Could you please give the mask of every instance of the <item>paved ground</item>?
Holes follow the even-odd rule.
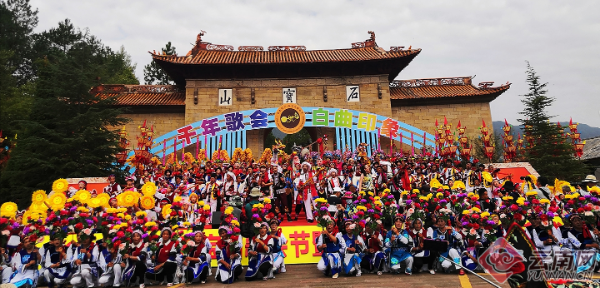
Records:
[[[429,288],[438,287],[473,288],[494,287],[473,275],[444,274],[440,273],[433,275],[426,273],[420,273],[409,276],[403,274],[395,275],[387,273],[381,276],[374,274],[364,274],[360,277],[349,277],[341,276],[337,279],[326,278],[323,274],[318,271],[316,265],[290,265],[286,266],[288,272],[276,275],[276,279],[272,279],[267,281],[260,281],[248,282],[243,279],[228,286],[233,287],[237,286],[242,287],[263,287],[261,288],[276,287],[296,288],[305,287],[325,287],[329,288],[348,287],[404,287],[416,288],[425,287]],[[204,285],[196,284],[190,285],[196,287],[221,287],[226,285],[218,284],[212,275]],[[508,288],[508,285],[501,285],[502,288]],[[182,284],[181,287],[175,288],[184,288]],[[489,279],[489,276],[483,276]]]

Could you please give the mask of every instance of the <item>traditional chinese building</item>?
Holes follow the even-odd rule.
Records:
[[[308,50],[303,46],[271,46],[266,49],[260,46],[241,46],[236,50],[230,45],[215,45],[202,40],[203,33],[198,35],[195,46],[184,56],[150,53],[152,57],[177,84],[172,86],[140,85],[102,85],[92,89],[95,93],[118,97],[118,105],[130,108],[127,117],[133,119],[127,129],[132,132],[145,120],[154,125],[155,135],[165,135],[164,140],[177,138],[177,128],[202,122],[192,128],[198,132],[193,134],[201,141],[210,124],[218,125],[219,131],[232,128],[236,111],[261,111],[241,116],[242,123],[253,128],[260,128],[260,120],[272,122],[273,109],[287,103],[294,103],[302,107],[323,107],[324,113],[309,113],[311,118],[326,115],[324,126],[306,121],[313,140],[323,134],[329,135],[329,149],[349,146],[354,147],[358,143],[370,141],[375,130],[375,123],[381,124],[383,118],[395,119],[399,124],[398,131],[407,140],[413,132],[415,139],[423,139],[422,130],[431,134],[436,120],[446,117],[455,127],[459,119],[470,137],[478,135],[481,122],[492,123],[490,103],[510,87],[509,83],[493,88],[493,82],[473,83],[471,77],[451,77],[405,80],[395,80],[422,50],[410,47],[392,46],[387,50],[377,45],[374,32],[369,32],[372,36],[364,42],[352,43],[351,48],[330,50]],[[246,146],[262,152],[265,137],[271,130],[267,129],[248,129],[240,140],[239,133],[227,137],[237,146]],[[364,128],[355,134],[345,127]],[[389,139],[381,142],[382,149],[389,147]],[[348,115],[346,109],[362,113]],[[265,118],[256,120],[264,111]],[[344,116],[348,116],[347,122],[342,121]]]

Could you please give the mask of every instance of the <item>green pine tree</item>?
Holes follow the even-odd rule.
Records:
[[[120,127],[128,120],[121,117],[123,111],[114,108],[115,98],[102,99],[90,93],[90,88],[98,84],[99,79],[110,79],[116,75],[121,75],[116,81],[127,79],[137,83],[131,65],[127,66],[124,53],[116,52],[105,46],[96,38],[75,28],[70,21],[66,20],[54,28],[39,34],[35,44],[39,51],[44,51],[45,57],[35,61],[37,76],[29,120],[21,121],[24,131],[21,135],[8,163],[0,178],[0,203],[7,201],[15,201],[21,208],[29,204],[31,192],[38,189],[49,190],[53,181],[59,178],[104,176],[123,173],[116,164],[114,155],[119,152],[118,144],[119,136],[111,127]]]
[[[6,167],[10,152],[15,144],[17,135],[23,135],[19,121],[28,119],[32,101],[32,93],[34,88],[33,73],[31,57],[33,51],[31,43],[34,35],[33,30],[38,23],[37,12],[29,4],[29,0],[1,0],[0,5],[0,101],[1,105],[0,114],[0,172]]]
[[[542,83],[532,66],[527,61],[527,80],[529,87],[529,92],[523,96],[522,102],[525,106],[524,110],[519,114],[525,115],[525,119],[518,119],[524,128],[525,137],[529,137],[531,143],[527,145],[523,155],[526,161],[530,162],[541,176],[546,176],[551,182],[556,178],[569,181],[579,180],[585,176],[587,170],[582,162],[575,158],[574,148],[570,140],[562,135],[563,130],[549,120],[554,116],[549,116],[546,109],[552,105],[556,98],[548,96],[547,83]]]
[[[174,85],[174,82],[156,62],[152,60],[152,62],[144,67],[144,80],[146,85]],[[176,55],[176,47],[172,46],[170,40],[162,50],[163,54],[170,55]]]
[[[35,36],[33,29],[38,25],[37,9],[32,9],[28,0],[2,0],[0,3],[0,51],[10,51],[10,54],[4,56],[13,76],[18,85],[24,85],[34,79],[35,73],[33,66],[33,58],[34,51],[32,43]]]

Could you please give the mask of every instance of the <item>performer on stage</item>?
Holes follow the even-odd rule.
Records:
[[[98,280],[99,285],[104,286],[120,287],[122,278],[122,268],[120,264],[122,260],[117,247],[108,248],[106,242],[104,242],[98,245],[100,251],[98,261],[98,265],[102,272]]]
[[[574,213],[569,216],[569,221],[573,227],[566,233],[566,246],[571,248],[575,255],[574,259],[577,259],[577,271],[578,273],[586,271],[593,268],[593,264],[599,261],[599,252],[600,247],[597,241],[597,236],[589,230],[586,223],[583,220],[581,215]],[[590,257],[576,257],[579,255],[585,255]]]
[[[397,215],[394,219],[394,224],[391,230],[387,233],[385,241],[385,246],[388,250],[389,256],[389,265],[391,272],[396,274],[400,273],[401,263],[405,262],[406,265],[405,274],[412,275],[412,267],[414,259],[410,252],[414,245],[412,239],[409,235],[406,230],[403,229],[404,215]]]
[[[266,280],[268,279],[271,272],[272,264],[272,259],[271,255],[274,244],[272,237],[269,234],[269,225],[264,222],[260,225],[259,234],[252,238],[248,254],[249,256],[247,271],[245,277],[247,281],[259,279]]]
[[[45,265],[46,269],[43,275],[50,288],[52,288],[56,285],[60,286],[65,284],[70,276],[71,272],[71,267],[67,258],[67,254],[61,239],[58,234],[51,234],[49,244],[45,252]]]
[[[0,266],[1,274],[0,283],[4,284],[5,283],[9,283],[11,277],[13,273],[13,269],[11,263],[12,259],[9,255],[7,248],[3,247],[0,247]]]
[[[13,274],[11,277],[10,282],[17,287],[32,288],[36,287],[38,278],[39,278],[38,265],[41,260],[41,257],[35,248],[35,242],[38,236],[34,235],[25,235],[22,240],[23,248],[16,253],[12,258],[11,267],[12,265]]]
[[[381,276],[385,267],[386,258],[387,258],[383,250],[385,242],[383,236],[379,230],[374,231],[369,227],[367,226],[364,233],[362,234],[363,242],[366,246],[364,252],[364,256],[362,257],[361,266],[362,268],[370,273],[376,273]]]
[[[111,197],[115,197],[119,194],[120,194],[122,190],[120,185],[117,182],[116,184],[116,179],[115,175],[109,175],[108,177],[109,183],[109,185],[104,188],[104,192],[109,194]]]
[[[407,229],[408,233],[412,239],[414,246],[411,250],[411,252],[414,258],[414,262],[413,267],[416,272],[419,272],[423,266],[423,265],[427,264],[428,268],[430,274],[434,275],[435,271],[433,265],[435,257],[431,256],[429,251],[423,249],[424,245],[425,236],[427,231],[423,226],[423,221],[417,217],[412,223],[412,227]]]
[[[346,246],[342,236],[339,232],[334,236],[334,231],[335,223],[332,221],[328,223],[326,228],[317,239],[317,248],[319,252],[322,252],[322,257],[316,267],[327,276],[331,275],[333,279],[338,279],[342,266],[341,253],[346,250]]]
[[[447,221],[441,217],[436,219],[436,227],[429,227],[427,233],[427,238],[435,240],[446,241],[448,242],[448,250],[440,254],[443,256],[450,259],[455,263],[460,264],[461,259],[459,249],[461,250],[462,242],[463,240],[461,235],[452,229],[453,228],[447,225]],[[442,267],[446,270],[450,269],[452,265],[451,261],[441,258],[440,261],[442,261]],[[454,265],[457,270],[459,270],[460,275],[464,275],[465,271],[458,266],[459,265]]]
[[[346,248],[342,254],[343,256],[343,267],[345,275],[354,275],[358,277],[362,275],[360,254],[366,249],[366,247],[362,237],[354,233],[357,225],[350,220],[346,220],[345,225],[345,232],[342,236],[346,246]]]
[[[173,286],[175,271],[176,273],[177,265],[176,261],[177,249],[176,242],[171,240],[173,231],[167,227],[162,229],[161,236],[158,245],[158,249],[155,255],[151,255],[151,259],[157,264],[153,268],[149,268],[145,275],[145,277],[153,281],[162,282],[166,277],[167,287]]]
[[[287,240],[282,231],[279,227],[279,221],[276,219],[270,219],[270,227],[271,229],[270,234],[273,241],[272,253],[273,263],[273,267],[270,273],[270,278],[275,278],[274,273],[285,273],[286,271],[284,260],[285,259],[285,255],[282,250],[281,250],[283,246],[287,244]]]
[[[230,245],[231,240],[230,238],[231,232],[226,228],[219,228],[219,236],[222,238],[217,242],[215,252],[217,258],[218,264],[216,275],[216,280],[224,284],[231,284],[236,280],[243,271],[241,264],[241,245],[240,243],[241,239],[236,242],[234,246]]]
[[[210,268],[211,257],[209,252],[212,247],[209,240],[204,235],[203,231],[197,231],[194,235],[195,248],[183,259],[182,263],[185,268],[186,285],[199,282],[203,284],[206,283],[206,279],[210,274],[211,266]]]
[[[132,241],[123,257],[123,261],[119,264],[123,271],[122,281],[125,285],[130,286],[139,281],[139,287],[144,288],[145,286],[144,280],[147,269],[145,264],[147,256],[147,253],[144,248],[144,243],[142,238],[143,232],[139,229],[134,229],[131,237]]]
[[[301,200],[296,202],[296,216],[301,210],[303,206],[306,213],[307,221],[311,224],[314,220],[312,209],[314,205],[313,197],[317,197],[317,190],[315,184],[318,180],[314,173],[311,169],[311,164],[305,161],[302,165],[302,171],[300,175],[297,179],[298,195],[298,200]],[[302,203],[304,204],[302,207]]]
[[[68,254],[67,258],[70,259],[73,271],[73,275],[70,282],[73,287],[86,287],[90,288],[95,286],[99,276],[98,273],[98,258],[100,253],[97,245],[92,240],[93,236],[91,229],[88,228],[78,234],[78,243],[80,244],[71,243],[72,248],[68,249]]]

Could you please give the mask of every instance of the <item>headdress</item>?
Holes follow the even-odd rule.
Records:
[[[165,227],[161,229],[161,236],[165,231],[169,231],[172,236],[173,230],[169,227]]]
[[[396,214],[394,217],[394,222],[397,222],[395,221],[400,220],[402,222],[406,221],[405,220],[405,216],[402,214]]]
[[[302,163],[302,166],[307,165],[309,170],[313,167],[312,166],[309,162],[306,161]]]
[[[279,226],[280,223],[279,219],[275,218],[274,218],[269,221],[269,225],[273,224],[274,223]]]
[[[267,229],[267,234],[270,233],[270,226],[267,222],[263,222],[260,224],[261,228],[264,227]]]

